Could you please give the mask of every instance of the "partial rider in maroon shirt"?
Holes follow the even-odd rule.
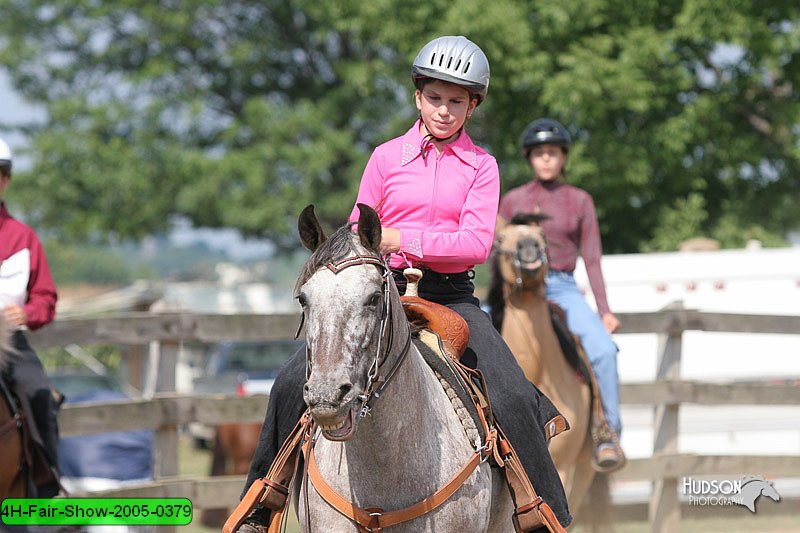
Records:
[[[596,444],[594,466],[598,471],[609,472],[617,470],[625,464],[625,457],[618,440],[622,429],[619,409],[619,380],[617,370],[617,347],[610,335],[619,328],[620,323],[609,308],[601,267],[602,249],[598,221],[592,197],[586,191],[563,182],[563,168],[567,161],[571,139],[565,127],[553,119],[541,118],[534,121],[526,128],[522,138],[522,152],[534,170],[534,178],[531,182],[511,190],[500,199],[499,214],[502,222],[509,222],[515,214],[539,212],[549,217],[542,224],[548,247],[549,270],[546,282],[547,297],[565,310],[568,328],[578,336],[594,371],[603,411],[592,423]],[[598,309],[596,313],[590,309],[583,295],[576,285],[573,275],[579,254],[583,258]]]

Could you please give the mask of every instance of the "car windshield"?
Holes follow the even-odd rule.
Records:
[[[52,385],[67,398],[72,398],[93,391],[102,390],[109,391],[122,392],[121,386],[113,379],[105,376],[86,374],[73,374],[65,373],[63,374],[51,374],[49,377]]]
[[[273,370],[282,366],[295,352],[302,343],[299,341],[276,341],[261,343],[232,343],[227,349],[217,353],[212,359],[210,365],[212,372]]]

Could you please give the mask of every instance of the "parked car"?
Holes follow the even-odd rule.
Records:
[[[280,369],[303,344],[302,340],[276,340],[274,341],[224,341],[213,345],[209,348],[204,376],[193,379],[193,390],[194,394],[218,394],[247,396],[257,394],[268,394]],[[191,423],[189,427],[189,432],[200,447],[207,447],[213,438],[213,428],[197,423]]]

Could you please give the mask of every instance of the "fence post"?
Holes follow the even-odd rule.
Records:
[[[155,433],[154,438],[153,463],[153,476],[155,480],[166,477],[173,477],[178,475],[178,436],[177,425],[161,426]],[[155,393],[174,393],[176,388],[176,366],[178,358],[178,343],[172,342],[162,342],[154,341],[150,348],[156,352],[155,357],[154,365],[157,369],[157,375],[155,381]],[[174,526],[162,526],[158,529],[164,533],[173,533],[178,529]]]
[[[677,533],[680,529],[680,503],[678,497],[678,477],[664,477],[653,481],[653,489],[649,505],[649,517],[652,533]],[[653,455],[678,453],[678,428],[679,403],[659,404],[654,409],[654,444]],[[670,331],[665,335],[660,335],[658,352],[656,381],[680,379],[680,371],[683,323],[671,325]],[[666,306],[664,310],[684,310],[682,301],[676,301]]]

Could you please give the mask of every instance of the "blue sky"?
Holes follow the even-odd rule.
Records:
[[[17,154],[26,141],[23,137],[8,130],[5,126],[17,124],[33,120],[38,120],[44,118],[44,111],[21,98],[12,88],[8,77],[4,71],[0,69],[0,111],[2,118],[2,124],[0,124],[0,135],[10,146],[13,154]],[[23,168],[29,163],[23,158],[15,158],[15,166]]]

